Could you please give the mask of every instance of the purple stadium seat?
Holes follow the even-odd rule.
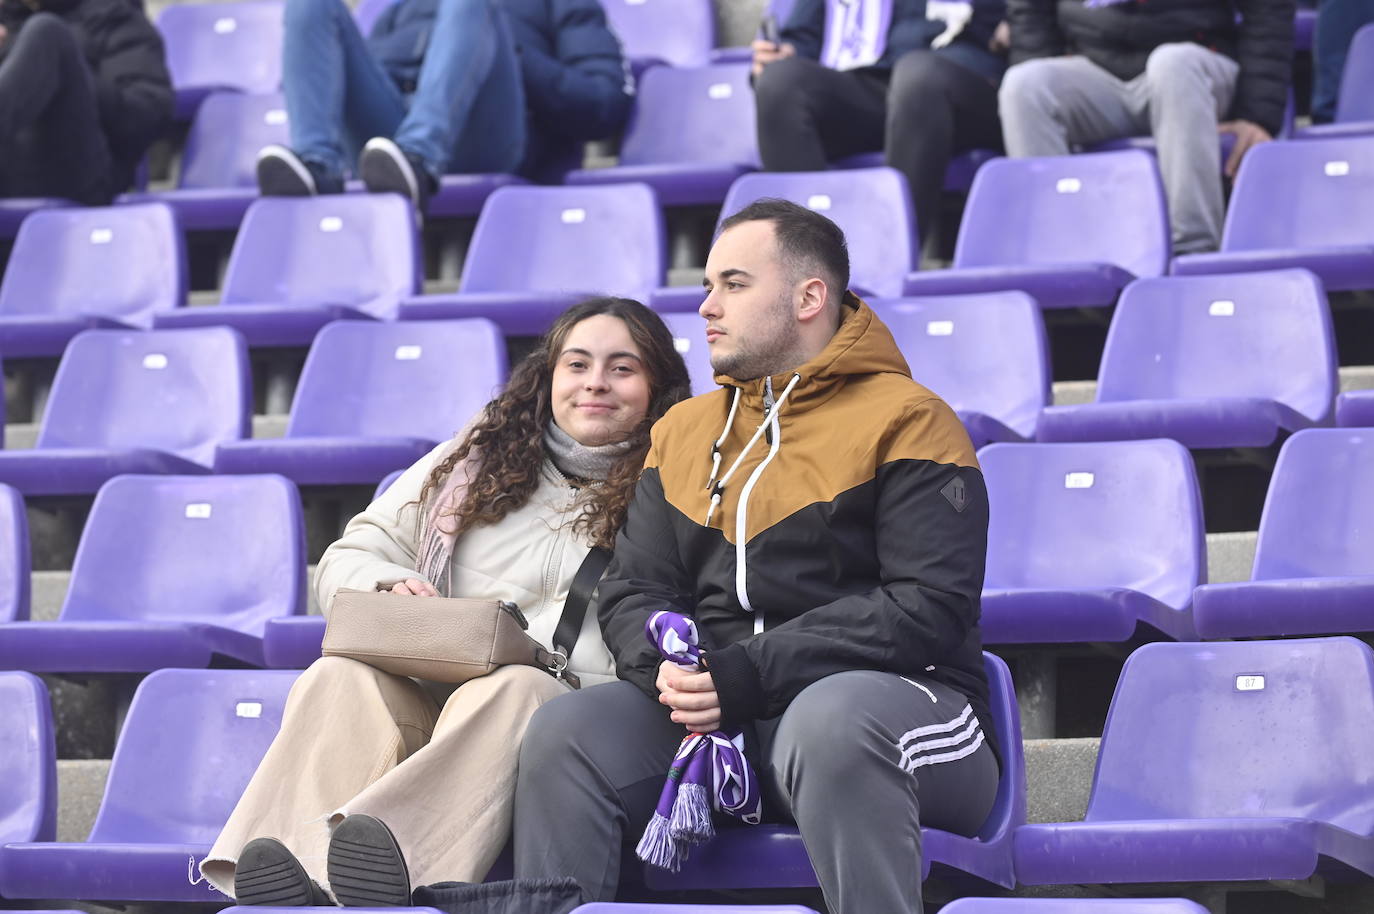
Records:
[[[967,193],[971,187],[973,179],[982,164],[992,159],[1001,157],[1000,151],[989,149],[976,149],[957,155],[951,159],[945,175],[944,190],[948,192]],[[885,164],[883,152],[869,152],[847,157],[833,163],[833,167],[845,169],[878,167]]]
[[[991,518],[982,609],[983,642],[993,644],[1127,642],[1139,633],[1153,637],[1194,638],[1190,609],[1192,590],[1206,579],[1205,541],[1200,496],[1192,460],[1185,449],[1170,440],[1070,445],[994,444],[978,452],[992,503],[997,506]]]
[[[1087,811],[1083,822],[1021,826],[1015,837],[1016,873],[1023,885],[1303,880],[1314,875],[1374,876],[1374,809],[1369,790],[1374,774],[1374,658],[1369,647],[1349,637],[1292,641],[1149,644],[1134,652],[1123,668],[1106,722]]]
[[[156,317],[155,327],[229,325],[243,333],[250,346],[307,346],[322,326],[338,318],[392,318],[400,298],[414,294],[421,283],[420,252],[413,211],[408,201],[395,194],[343,194],[312,197],[259,198],[247,209],[223,280],[222,305],[182,309]]]
[[[1028,294],[1012,291],[979,295],[877,300],[870,304],[892,332],[917,381],[941,396],[960,416],[976,448],[993,441],[1022,441],[1034,438],[1037,417],[1050,399],[1050,363],[1043,319],[1036,302]]]
[[[1319,280],[1306,270],[1287,270],[1258,274],[1164,278],[1135,282],[1124,291],[1107,337],[1099,373],[1096,403],[1048,408],[1041,414],[1037,435],[1040,441],[1098,441],[1170,437],[1191,448],[1267,447],[1283,433],[1328,422],[1336,386],[1336,356],[1329,308]]]
[[[1301,139],[1374,134],[1374,94],[1367,90],[1374,82],[1374,23],[1362,27],[1355,34],[1349,47],[1341,82],[1342,90],[1339,97],[1333,123],[1314,125],[1296,133]]]
[[[176,189],[162,191],[124,194],[120,202],[152,200],[166,203],[176,212],[181,226],[185,231],[230,230],[238,227],[249,205],[258,198],[255,169],[259,149],[272,143],[289,144],[289,127],[283,98],[278,94],[247,94],[236,92],[213,92],[201,103],[186,139]]]
[[[54,840],[56,831],[57,786],[54,732],[48,690],[39,678],[26,672],[0,672],[0,785],[0,844]],[[6,852],[0,848],[0,862]]]
[[[439,909],[427,907],[389,907],[349,907],[353,914],[443,914]],[[282,906],[273,908],[271,914],[319,914],[319,906],[302,906],[298,907]],[[219,910],[218,914],[262,914],[259,906],[233,906]]]
[[[1207,638],[1269,637],[1374,631],[1374,542],[1362,534],[1374,497],[1374,435],[1367,430],[1308,429],[1291,436],[1280,451],[1264,507],[1251,581],[1203,586],[1194,593],[1194,612],[1199,634]]]
[[[263,644],[264,666],[275,669],[302,670],[321,656],[322,642],[326,626],[324,615],[306,615],[284,616],[267,620],[264,631]]]
[[[544,333],[560,313],[580,298],[602,294],[624,295],[641,301],[663,281],[666,252],[663,217],[652,189],[642,183],[593,187],[506,187],[493,192],[479,216],[456,294],[415,297],[402,302],[398,315],[404,320],[445,319],[482,316],[493,321],[508,335],[536,335]]]
[[[0,623],[28,620],[30,613],[30,580],[31,570],[29,533],[25,505],[22,495],[12,487],[0,483],[0,552],[0,614]]]
[[[392,470],[404,469],[465,425],[503,385],[507,371],[504,339],[494,324],[481,318],[453,321],[381,323],[344,321],[327,325],[317,336],[304,365],[284,438],[225,442],[216,451],[214,468],[217,473],[279,473],[302,485],[374,484]]]
[[[1173,273],[1183,275],[1250,272],[1302,266],[1318,274],[1328,291],[1374,289],[1374,221],[1355,217],[1374,209],[1374,135],[1369,136],[1266,143],[1252,149],[1244,159],[1229,203],[1220,252],[1181,256],[1174,261]]]
[[[1336,424],[1343,427],[1374,427],[1374,390],[1355,390],[1340,394],[1336,401]]]
[[[707,63],[715,43],[715,23],[713,6],[710,0],[603,0],[602,4],[609,24],[620,40],[623,51],[637,79],[648,68],[656,65],[697,66]]]
[[[1295,10],[1294,31],[1294,50],[1300,52],[1311,52],[1313,45],[1313,39],[1317,16],[1317,10],[1311,7],[1300,6]]]
[[[215,90],[229,90],[250,93],[272,93],[280,88],[284,3],[255,0],[251,2],[192,4],[174,4],[165,8],[158,17],[158,27],[164,39],[167,62],[176,96],[175,116],[178,121],[189,121],[205,97]]]
[[[755,109],[748,64],[721,64],[690,68],[655,67],[645,74],[639,85],[635,105],[620,150],[618,167],[576,170],[567,175],[564,183],[584,185],[638,181],[651,185],[663,206],[719,204],[736,178],[759,167],[755,128]]]
[[[187,875],[209,850],[278,729],[285,700],[296,673],[281,671],[168,669],[149,674],[136,690],[117,744],[101,806],[88,841],[65,843],[12,843],[5,846],[0,861],[0,894],[13,898],[62,898],[115,901],[225,902],[225,897],[206,883],[193,884]]]
[[[72,201],[58,198],[0,198],[0,241],[14,238],[23,222],[31,213],[48,208],[73,206]]]
[[[353,9],[354,19],[363,35],[369,35],[376,22],[380,17],[396,0],[361,0]]]
[[[173,210],[159,203],[111,207],[57,208],[36,212],[21,225],[0,289],[0,351],[8,358],[58,356],[77,333],[93,327],[148,327],[155,313],[176,308],[185,303],[187,279],[182,239]]]
[[[304,529],[296,488],[280,476],[123,476],[106,483],[96,497],[76,554],[70,586],[57,621],[0,624],[0,668],[59,673],[138,673],[168,667],[205,667],[226,662],[262,666],[262,631],[266,619],[305,612]]]
[[[68,346],[57,371],[34,449],[0,452],[0,479],[28,496],[90,494],[114,476],[128,473],[193,474],[208,472],[217,443],[249,436],[252,399],[247,352],[241,337],[228,328],[204,328],[190,331],[87,330],[76,336]]]
[[[1133,149],[1144,151],[1157,156],[1157,143],[1152,133],[1111,139],[1083,148],[1083,152],[1102,152]],[[1295,100],[1290,90],[1279,131],[1274,139],[1288,139],[1294,134]],[[1219,164],[1223,171],[1227,162],[1235,147],[1236,135],[1232,133],[1218,133]]]
[[[672,312],[660,315],[674,337],[674,346],[688,367],[693,396],[710,392],[718,388],[714,378],[714,372],[710,363],[709,347],[705,339],[705,321],[698,314],[690,312]]]
[[[574,909],[570,914],[817,914],[814,909],[795,905],[751,905],[737,904],[709,905],[596,902],[582,905]]]
[[[1084,155],[1020,159],[998,158],[985,163],[974,178],[960,228],[952,269],[908,274],[903,288],[906,295],[958,294],[1016,289],[1029,293],[1045,308],[1110,306],[1125,285],[1136,278],[1163,275],[1169,261],[1171,245],[1162,186],[1154,158],[1138,150]]]
[[[941,914],[1207,914],[1207,909],[1195,902],[1184,898],[1143,898],[1139,899],[1105,898],[966,898],[956,900],[941,908]]]
[[[933,869],[953,881],[970,881],[984,886],[991,884],[1011,888],[1015,882],[1010,854],[1013,831],[1026,821],[1025,772],[1019,713],[1010,674],[1002,659],[985,653],[984,660],[990,686],[990,704],[1002,756],[1002,769],[996,801],[978,837],[966,838],[932,828],[922,828],[922,878],[928,877]],[[766,824],[757,826],[722,827],[714,840],[695,850],[678,873],[645,866],[645,885],[655,889],[723,889],[813,887],[817,881],[796,827]]]

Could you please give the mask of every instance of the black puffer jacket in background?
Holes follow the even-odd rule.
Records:
[[[134,0],[43,0],[39,10],[57,15],[72,27],[93,76],[102,127],[110,145],[113,160],[112,191],[121,191],[130,184],[138,161],[171,121],[173,106],[173,94],[161,36]],[[4,0],[0,5],[0,22],[10,33],[10,42],[34,11],[17,0]]]
[[[1012,37],[1011,60],[1013,64],[1030,59],[1078,53],[1125,81],[1143,74],[1150,51],[1165,43],[1194,42],[1236,59],[1241,69],[1229,118],[1252,121],[1275,135],[1281,127],[1291,80],[1295,0],[1138,0],[1097,8],[1084,7],[1083,0],[1007,0]]]

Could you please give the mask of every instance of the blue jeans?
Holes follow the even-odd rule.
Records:
[[[1342,74],[1348,49],[1354,34],[1360,27],[1374,20],[1374,0],[1321,0],[1313,40],[1313,56],[1314,72],[1311,111],[1314,123],[1325,123],[1334,120]]]
[[[433,178],[448,172],[514,172],[523,161],[526,143],[524,87],[506,16],[493,0],[444,0],[441,4],[413,95],[406,96],[371,52],[343,0],[287,0],[285,11],[283,84],[294,152],[337,176],[353,165],[363,144],[374,136],[390,137],[405,151],[419,157]]]

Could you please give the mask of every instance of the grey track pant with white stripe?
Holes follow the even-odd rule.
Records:
[[[830,675],[802,691],[782,716],[758,724],[759,752],[765,821],[796,820],[832,914],[921,911],[921,823],[968,836],[978,831],[992,806],[998,783],[997,763],[962,695],[940,684],[869,670]],[[590,900],[613,900],[619,880],[622,840],[637,841],[652,814],[674,751],[686,731],[668,719],[667,710],[628,683],[616,682],[556,697],[539,709],[528,728],[521,754],[515,805],[515,875],[519,878],[575,877]]]

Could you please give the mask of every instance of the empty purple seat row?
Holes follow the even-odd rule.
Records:
[[[29,533],[25,505],[22,495],[12,487],[0,483],[0,623],[28,620],[30,611],[31,566]]]
[[[1374,83],[1374,24],[1363,26],[1356,32],[1349,45],[1341,81],[1341,88],[1333,123],[1314,125],[1297,132],[1298,138],[1321,138],[1325,137],[1374,134],[1374,96],[1364,88]]]

